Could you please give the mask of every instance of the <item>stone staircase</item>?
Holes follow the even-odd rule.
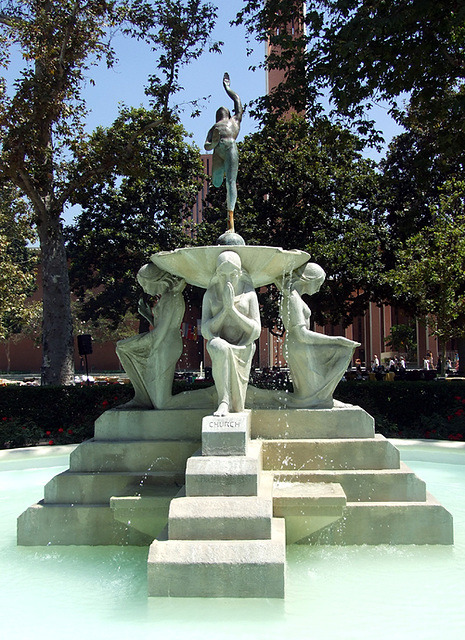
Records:
[[[152,543],[149,550],[148,565],[148,596],[177,597],[254,597],[283,598],[285,582],[285,519],[273,517],[273,481],[270,475],[261,476],[261,447],[259,442],[250,443],[250,411],[229,417],[217,418],[211,416],[204,418],[202,430],[202,451],[187,460],[185,494],[171,501],[167,531]]]
[[[287,543],[300,542],[311,544],[453,544],[452,516],[427,493],[425,484],[400,461],[397,449],[381,436],[374,434],[373,419],[360,408],[340,405],[330,410],[259,410],[247,412],[250,432],[233,435],[229,427],[222,436],[224,446],[236,455],[215,455],[215,429],[212,441],[208,432],[202,445],[201,423],[209,410],[170,411],[110,410],[96,421],[94,439],[81,444],[71,455],[69,470],[53,478],[45,487],[43,500],[25,511],[18,519],[18,545],[74,544],[92,545],[107,544],[149,545],[166,528],[171,504],[174,536],[179,536],[179,525],[189,504],[218,514],[215,518],[186,519],[199,535],[199,528],[240,530],[240,517],[235,524],[227,519],[227,511],[238,508],[233,498],[254,497],[241,503],[260,514],[265,499],[272,500],[272,520],[268,530],[280,540],[282,524],[272,524],[276,518],[285,520]],[[174,537],[184,549],[189,541]],[[230,503],[224,515],[219,505]],[[241,448],[247,447],[247,455],[237,455]],[[206,455],[200,455],[201,443]],[[168,540],[169,528],[163,535]]]
[[[272,475],[276,492],[276,487],[298,485],[297,494],[305,487],[316,485],[339,487],[347,499],[340,518],[312,532],[302,525],[303,515],[297,516],[294,525],[286,515],[287,540],[309,544],[453,544],[453,529],[452,516],[426,490],[425,484],[401,461],[398,450],[382,436],[374,433],[373,419],[360,408],[342,406],[332,410],[281,411],[279,417],[273,421],[262,414],[255,424],[254,435],[262,441],[263,471]],[[275,503],[274,514],[280,516],[283,512]]]
[[[186,461],[201,445],[201,420],[208,411],[196,410],[185,412],[163,412],[128,410],[107,411],[96,421],[94,438],[79,445],[70,456],[70,466],[68,470],[52,478],[44,488],[44,499],[26,510],[18,519],[17,539],[19,545],[149,545],[166,525],[170,502],[184,484]],[[142,497],[151,501],[150,534],[142,526],[142,517],[138,528],[130,526],[131,515],[134,511],[134,499]],[[115,505],[110,502],[115,497],[133,499],[132,509],[125,514],[120,510],[120,519],[115,518]]]

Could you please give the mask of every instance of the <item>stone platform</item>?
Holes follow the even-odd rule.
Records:
[[[55,477],[46,485],[43,500],[25,511],[18,519],[18,545],[73,544],[123,544],[150,545],[165,529],[174,496],[199,497],[226,496],[233,473],[236,495],[257,496],[262,483],[272,486],[272,518],[284,518],[287,543],[326,544],[453,544],[452,516],[428,494],[424,483],[400,461],[398,450],[383,437],[375,434],[373,419],[359,407],[339,406],[334,409],[250,410],[250,439],[241,437],[233,446],[244,447],[246,455],[223,456],[212,453],[202,457],[202,420],[210,410],[145,411],[141,410],[110,410],[96,421],[94,438],[80,445],[71,455],[69,470]]]

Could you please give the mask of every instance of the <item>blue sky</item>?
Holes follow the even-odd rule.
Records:
[[[243,4],[242,0],[231,0],[219,2],[217,26],[211,39],[224,41],[222,54],[204,54],[196,61],[181,70],[181,83],[185,90],[176,96],[176,103],[181,104],[207,96],[211,96],[208,101],[203,102],[203,110],[199,117],[191,119],[189,107],[182,113],[182,120],[187,131],[193,134],[193,141],[202,149],[206,134],[214,121],[216,109],[223,105],[231,107],[233,102],[226,96],[222,84],[223,72],[229,71],[232,86],[239,94],[243,103],[249,102],[266,92],[265,72],[260,69],[252,73],[248,68],[263,61],[265,52],[264,44],[255,42],[252,56],[246,56],[247,44],[243,28],[229,25]],[[131,107],[148,103],[144,94],[144,87],[150,74],[156,71],[156,55],[139,43],[119,36],[115,41],[115,47],[119,60],[113,69],[93,69],[90,74],[96,82],[94,87],[89,85],[85,95],[92,110],[88,123],[91,129],[98,125],[110,125],[117,115],[118,105],[122,102]],[[387,140],[400,131],[389,117],[385,108],[379,106],[374,109],[372,115],[384,132]],[[254,131],[257,123],[245,115],[242,123],[241,137]]]
[[[182,70],[180,81],[185,90],[177,95],[176,102],[181,104],[207,96],[211,96],[203,105],[201,115],[196,118],[190,118],[190,110],[187,105],[182,115],[182,121],[187,131],[193,135],[192,141],[202,149],[206,134],[214,122],[216,109],[222,105],[232,108],[232,102],[225,93],[222,84],[223,72],[228,71],[231,78],[231,86],[240,96],[243,103],[250,102],[266,91],[265,71],[259,69],[253,72],[248,69],[252,65],[257,65],[263,60],[265,52],[264,43],[255,43],[253,54],[248,57],[246,51],[248,45],[243,28],[230,26],[230,22],[243,4],[242,0],[219,1],[217,26],[212,36],[212,40],[222,40],[224,44],[222,54],[204,53],[199,59]],[[84,92],[89,110],[88,127],[91,131],[98,125],[109,126],[117,116],[119,105],[123,103],[129,106],[147,105],[144,87],[150,74],[156,72],[156,55],[144,45],[128,38],[117,36],[113,42],[119,62],[109,71],[105,66],[91,68],[89,75],[95,82],[94,87],[89,81]],[[377,107],[371,116],[378,122],[388,142],[399,130],[382,107]],[[256,129],[256,122],[244,114],[239,140]],[[69,210],[65,216],[65,221],[70,222],[75,211]]]
[[[181,83],[185,90],[176,96],[176,103],[181,104],[210,95],[209,101],[203,103],[202,114],[196,118],[190,118],[190,110],[187,106],[182,115],[182,120],[186,129],[194,135],[193,141],[202,148],[206,134],[214,122],[216,109],[223,105],[232,108],[232,101],[225,93],[222,84],[223,72],[229,72],[233,89],[237,91],[245,104],[265,92],[265,73],[260,70],[252,73],[248,68],[264,59],[264,45],[258,44],[251,57],[247,57],[245,36],[243,28],[228,26],[242,5],[242,0],[232,0],[228,2],[221,2],[218,12],[218,23],[211,39],[224,41],[223,54],[213,54],[205,53],[196,61],[181,70]],[[156,71],[156,55],[143,45],[119,36],[113,41],[119,61],[113,69],[95,68],[91,70],[90,75],[95,81],[95,86],[88,86],[85,94],[92,112],[89,121],[89,127],[93,128],[98,125],[110,125],[117,115],[118,104],[122,102],[129,106],[136,106],[147,103],[144,91],[148,76]],[[251,119],[244,117],[241,136],[253,131],[256,125]]]

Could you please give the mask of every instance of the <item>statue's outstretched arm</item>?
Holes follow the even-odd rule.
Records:
[[[234,103],[234,109],[235,117],[239,122],[242,120],[243,110],[242,104],[240,98],[237,93],[232,90],[230,86],[230,78],[228,73],[226,72],[223,78],[223,85],[228,96],[231,97]]]

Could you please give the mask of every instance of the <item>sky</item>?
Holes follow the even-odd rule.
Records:
[[[195,143],[202,151],[207,132],[215,122],[216,111],[220,106],[233,107],[232,101],[225,93],[222,82],[224,71],[229,73],[232,87],[240,96],[244,105],[266,92],[265,72],[261,70],[253,72],[248,68],[263,61],[265,52],[264,44],[257,43],[251,56],[246,55],[247,44],[243,27],[229,26],[242,4],[242,0],[222,0],[219,4],[217,25],[211,39],[224,41],[221,54],[205,52],[198,60],[181,69],[180,83],[185,89],[176,96],[175,103],[180,104],[208,96],[208,100],[201,102],[201,116],[191,118],[191,109],[187,105],[181,114],[181,120],[186,130],[192,135],[191,142]],[[143,90],[149,75],[156,71],[156,54],[142,44],[119,35],[113,42],[119,62],[109,71],[104,65],[92,68],[89,73],[96,85],[88,84],[84,93],[90,113],[87,121],[89,130],[93,130],[97,125],[110,126],[117,116],[120,104],[135,107],[149,104]],[[245,115],[242,122],[239,140],[256,129],[257,123]],[[64,215],[65,223],[70,223],[79,208],[70,208]]]
[[[225,94],[222,84],[223,75],[226,70],[231,78],[231,86],[238,93],[244,105],[266,92],[265,70],[250,71],[249,67],[264,61],[265,44],[255,42],[252,56],[247,56],[246,51],[251,42],[246,42],[245,29],[229,25],[243,4],[242,0],[219,1],[217,25],[211,39],[224,41],[221,54],[206,52],[196,61],[183,68],[180,75],[180,83],[185,90],[176,96],[176,102],[180,104],[208,96],[208,100],[202,103],[203,107],[201,115],[195,119],[191,117],[188,105],[180,117],[187,131],[193,134],[193,141],[202,149],[206,134],[214,122],[216,109],[222,105],[232,108],[232,100]],[[88,86],[85,94],[92,112],[89,119],[89,125],[91,129],[98,125],[110,125],[116,116],[120,102],[132,106],[147,105],[144,87],[150,74],[156,71],[156,55],[139,43],[132,40],[121,37],[115,40],[115,46],[119,61],[113,69],[100,68],[91,71],[96,86]],[[375,108],[372,115],[385,133],[387,141],[400,130],[389,117],[385,108],[380,106]],[[256,122],[245,114],[241,127],[241,138],[255,130]]]
[[[266,79],[264,70],[249,71],[249,67],[263,61],[265,53],[265,44],[255,42],[252,56],[247,56],[246,51],[250,44],[246,41],[245,29],[229,25],[243,4],[242,0],[219,0],[217,25],[211,39],[223,41],[222,54],[205,52],[198,60],[181,70],[180,83],[185,89],[177,95],[176,102],[180,104],[210,96],[202,105],[201,116],[194,118],[190,117],[191,110],[187,105],[181,115],[183,126],[193,136],[191,140],[203,151],[203,145],[207,132],[214,123],[216,110],[221,106],[232,108],[232,101],[225,93],[222,83],[223,74],[227,71],[231,79],[231,87],[238,93],[244,105],[266,92]],[[128,38],[117,36],[113,42],[118,61],[111,70],[104,65],[90,69],[88,76],[94,80],[95,85],[88,82],[83,93],[90,111],[87,123],[89,132],[99,125],[110,126],[116,117],[121,104],[132,107],[149,104],[143,90],[149,75],[156,72],[157,55],[144,45]],[[399,130],[389,117],[385,108],[377,107],[372,114],[388,142]],[[257,123],[245,113],[241,126],[240,141],[246,135],[256,130]],[[79,209],[71,208],[65,213],[65,223],[70,223]],[[376,160],[380,154],[372,155]]]
[[[266,84],[264,71],[249,72],[249,67],[264,60],[265,46],[257,43],[253,55],[249,57],[245,54],[247,46],[244,29],[229,25],[242,5],[242,0],[230,0],[219,4],[217,25],[211,39],[223,41],[222,54],[205,52],[198,60],[183,68],[180,75],[180,83],[185,90],[175,96],[175,103],[181,104],[207,96],[212,96],[202,104],[203,108],[201,115],[195,119],[190,116],[191,111],[187,105],[181,115],[183,124],[187,130],[194,135],[193,141],[202,149],[207,132],[215,121],[216,109],[223,105],[232,108],[233,104],[225,92],[222,83],[223,74],[227,71],[230,75],[232,87],[240,96],[244,104],[265,93]],[[113,69],[95,68],[89,73],[95,81],[95,86],[87,86],[85,94],[92,112],[89,119],[89,128],[99,125],[110,125],[116,116],[119,104],[124,103],[128,106],[148,105],[144,90],[148,76],[156,71],[156,55],[143,45],[127,38],[119,37],[113,41],[119,61]],[[241,130],[241,137],[255,130],[256,124],[250,118],[244,117]]]

